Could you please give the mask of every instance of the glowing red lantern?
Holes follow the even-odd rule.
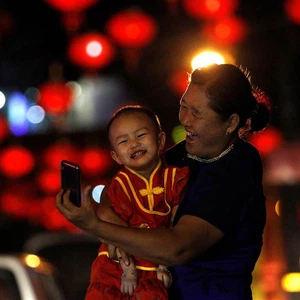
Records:
[[[18,194],[11,192],[6,192],[2,194],[1,207],[1,211],[7,214],[12,215],[16,217],[22,218],[26,217],[26,212],[27,212],[29,208],[27,204],[25,199],[18,193]]]
[[[71,108],[73,95],[72,92],[72,88],[63,82],[49,82],[42,85],[39,90],[40,92],[38,100],[39,105],[43,107],[46,112],[56,114],[62,114],[67,112]]]
[[[55,194],[58,192],[61,187],[61,181],[60,174],[58,170],[44,170],[39,173],[36,178],[38,185],[42,191],[48,194]]]
[[[57,142],[46,149],[43,154],[43,161],[45,162],[46,166],[50,168],[55,170],[59,170],[60,168],[60,164],[61,160],[67,160],[72,161],[76,163],[78,160],[78,154],[79,152],[76,146],[68,142]]]
[[[16,178],[21,177],[26,175],[32,171],[35,165],[35,160],[33,155],[30,150],[24,147],[20,146],[11,146],[1,151],[0,159],[1,171],[5,176],[12,178]]]
[[[43,216],[40,220],[45,228],[49,230],[67,230],[71,232],[81,232],[81,230],[79,229],[65,218],[56,208],[55,206],[55,202],[52,197],[50,197],[42,200],[40,206],[42,211],[40,215]]]
[[[293,22],[297,24],[300,24],[300,0],[285,0],[284,5],[285,12],[288,18]]]
[[[148,45],[153,41],[156,36],[157,32],[157,27],[156,23],[153,18],[149,15],[141,11],[137,10],[126,10],[115,14],[109,19],[106,25],[107,31],[110,36],[115,40],[117,44],[123,47],[123,51],[125,58],[127,71],[131,72],[136,69],[139,59],[139,50],[144,47]]]
[[[106,66],[111,62],[115,55],[115,51],[113,47],[108,38],[103,35],[96,33],[85,33],[74,38],[70,43],[68,50],[68,56],[71,62],[81,67],[95,69],[100,68]]]
[[[273,127],[267,127],[267,128],[260,132],[254,133],[249,135],[248,140],[248,141],[256,147],[260,153],[262,157],[268,155],[280,146],[281,146],[284,140],[282,133],[277,129]]]
[[[157,28],[156,23],[152,17],[145,13],[141,11],[133,10],[126,10],[113,15],[107,23],[107,30],[110,35],[119,45],[123,47],[136,48],[141,48],[147,46],[155,37],[157,32]]]
[[[108,170],[112,163],[112,159],[110,154],[109,151],[103,149],[98,147],[88,147],[82,152],[81,157],[82,160],[81,163],[82,170],[84,174],[92,176],[102,174],[106,172]]]
[[[2,142],[7,137],[9,133],[9,129],[7,121],[5,118],[0,116],[0,142]]]
[[[90,7],[94,5],[99,1],[97,0],[45,0],[46,3],[55,9],[63,12],[76,11],[81,11],[85,10]]]
[[[223,45],[230,45],[235,44],[239,42],[245,38],[247,31],[247,26],[244,20],[240,18],[234,17],[229,18],[214,22],[212,25],[211,23],[204,25],[202,30],[202,34],[211,41],[215,42],[216,44]]]
[[[183,71],[179,71],[171,75],[168,82],[170,87],[174,91],[177,96],[182,96],[186,89],[188,85],[188,79],[189,77],[187,72]]]
[[[194,18],[199,19],[215,19],[226,18],[234,13],[238,6],[238,0],[183,0],[183,6],[187,14]]]

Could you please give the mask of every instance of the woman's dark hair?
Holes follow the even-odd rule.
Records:
[[[204,92],[209,101],[211,108],[226,120],[233,113],[238,114],[241,120],[237,129],[245,127],[248,119],[251,119],[251,127],[250,132],[260,131],[266,127],[269,121],[269,116],[268,97],[261,91],[253,87],[250,81],[249,73],[234,65],[230,64],[214,64],[203,68],[194,70],[190,76],[190,82],[199,86],[204,89]]]
[[[138,105],[127,105],[118,109],[113,115],[109,121],[107,127],[107,133],[108,137],[109,135],[110,128],[114,120],[120,116],[126,114],[137,113],[141,113],[147,116],[152,122],[154,126],[157,133],[158,135],[162,130],[162,129],[159,118],[158,117],[150,108],[144,106]]]

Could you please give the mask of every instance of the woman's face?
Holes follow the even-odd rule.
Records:
[[[228,120],[222,120],[220,116],[209,106],[209,100],[205,95],[203,89],[194,84],[191,83],[182,97],[180,103],[179,120],[185,129],[186,135],[186,149],[189,154],[204,158],[211,158],[217,156],[229,146],[229,138],[226,134],[229,122]]]

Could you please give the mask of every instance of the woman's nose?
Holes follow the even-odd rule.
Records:
[[[190,120],[188,112],[180,112],[179,115],[179,120],[182,125],[185,126],[189,125]]]

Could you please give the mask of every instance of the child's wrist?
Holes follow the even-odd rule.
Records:
[[[138,270],[134,267],[132,268],[130,268],[124,271],[122,275],[122,278],[130,279],[134,279],[138,277]]]
[[[167,267],[163,266],[158,266],[160,267],[157,267],[156,271],[164,271],[167,272],[172,278],[172,275],[170,271],[169,271]]]

